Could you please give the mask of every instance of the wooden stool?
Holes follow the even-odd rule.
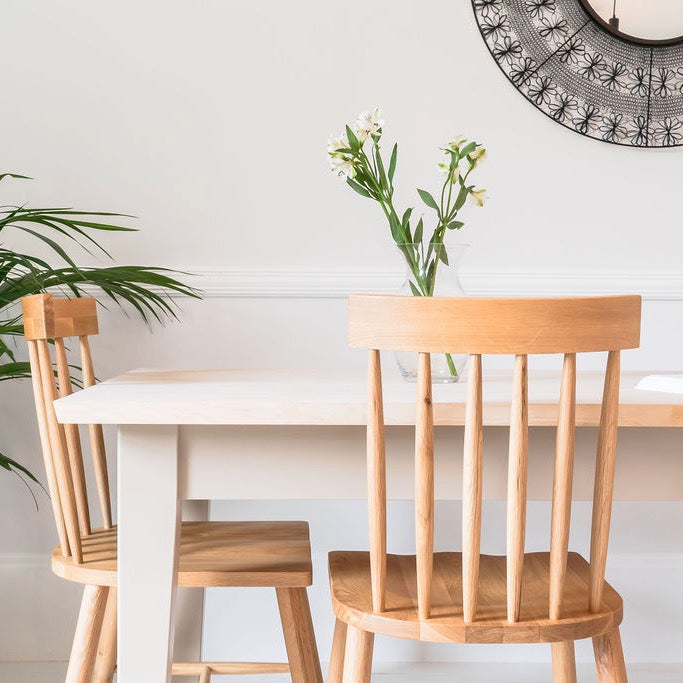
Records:
[[[99,331],[94,298],[58,299],[47,293],[23,298],[24,333],[28,343],[35,402],[46,474],[60,546],[52,552],[52,571],[60,577],[85,586],[66,678],[67,683],[110,682],[116,666],[116,631],[117,533],[112,521],[106,457],[101,425],[88,425],[102,524],[101,528],[92,528],[79,431],[76,425],[60,425],[56,419],[52,401],[73,392],[65,337],[78,337],[83,387],[96,383],[88,338]],[[313,580],[308,526],[307,522],[186,522],[182,524],[179,559],[178,585],[190,587],[273,587],[276,591],[289,663],[225,662],[190,662],[173,664],[173,674],[198,676],[201,683],[208,683],[212,674],[253,674],[290,672],[294,683],[323,683],[306,590]],[[49,351],[53,339],[56,371]],[[144,558],[140,558],[141,571],[144,567]]]
[[[337,619],[328,682],[358,683],[370,680],[374,634],[426,641],[469,643],[551,643],[555,683],[576,683],[574,640],[592,637],[600,683],[622,683],[627,681],[619,630],[622,617],[622,598],[604,579],[614,479],[621,349],[638,347],[640,332],[640,296],[563,299],[458,299],[353,295],[349,302],[349,336],[351,346],[369,349],[367,451],[370,552],[331,552],[329,560],[333,607]],[[419,352],[415,449],[415,495],[416,555],[402,556],[386,553],[386,474],[380,355],[383,349]],[[471,353],[464,439],[462,552],[434,553],[434,461],[430,353]],[[564,353],[559,401],[550,547],[549,553],[524,553],[527,496],[528,410],[527,354]],[[481,535],[483,438],[481,354],[515,354],[510,434],[507,509],[507,555],[500,558],[480,554]],[[575,432],[576,353],[608,351],[596,463],[590,561],[568,551]]]

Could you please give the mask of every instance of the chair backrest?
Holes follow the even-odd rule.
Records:
[[[73,558],[76,563],[82,563],[81,537],[91,534],[90,514],[79,430],[76,425],[61,425],[57,421],[53,404],[55,399],[72,393],[71,367],[68,361],[65,338],[71,337],[78,338],[82,383],[84,387],[93,386],[95,379],[88,337],[98,333],[96,302],[93,298],[62,299],[49,294],[38,294],[22,299],[24,334],[28,345],[34,397],[47,481],[62,554]],[[89,425],[90,443],[103,528],[111,528],[112,523],[108,476],[102,429],[100,425]],[[54,364],[50,351],[54,345]]]
[[[526,521],[528,450],[528,401],[527,354],[564,354],[560,386],[551,522],[549,619],[560,619],[567,560],[572,494],[576,393],[576,353],[608,351],[597,451],[591,535],[589,597],[589,610],[599,611],[603,588],[613,492],[619,396],[620,350],[639,346],[641,298],[637,296],[537,299],[461,299],[367,295],[354,295],[349,298],[349,346],[369,349],[368,388],[367,452],[371,574],[373,609],[382,613],[385,604],[386,574],[386,471],[380,349],[418,352],[417,401],[415,436],[415,504],[418,608],[420,618],[430,618],[433,563],[434,498],[433,413],[431,387],[430,353],[468,353],[470,358],[464,438],[462,572],[464,621],[471,622],[476,618],[481,538],[483,436],[482,401],[482,354],[510,354],[515,356],[511,404],[507,499],[507,620],[519,621]]]

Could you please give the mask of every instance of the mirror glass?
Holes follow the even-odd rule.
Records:
[[[590,7],[605,23],[609,23],[611,29],[635,38],[648,41],[672,40],[683,36],[683,0],[583,0],[584,4]],[[615,25],[614,17],[618,18],[618,25]]]

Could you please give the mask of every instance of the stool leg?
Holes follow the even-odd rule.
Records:
[[[627,676],[619,628],[617,627],[611,631],[598,637],[593,638],[593,643],[599,683],[627,683]]]
[[[92,679],[92,683],[112,683],[113,678],[116,666],[116,660],[117,652],[116,647],[117,643],[116,639],[117,617],[117,593],[116,588],[112,587],[108,592],[107,603],[100,635],[93,675]]]
[[[96,657],[99,638],[107,602],[108,588],[104,587],[87,585],[84,590],[70,657],[65,683],[90,683],[92,672]]]
[[[302,588],[276,588],[276,592],[292,679],[292,683],[322,683],[323,679],[319,661],[315,638],[306,589]]]
[[[333,640],[328,672],[327,683],[342,683],[347,631],[347,624],[337,619],[335,625]]]
[[[348,625],[346,647],[344,663],[343,683],[370,683],[371,677],[372,661],[374,641],[374,633],[364,631]]]
[[[574,641],[552,643],[551,647],[553,670],[553,683],[577,683],[574,645]]]

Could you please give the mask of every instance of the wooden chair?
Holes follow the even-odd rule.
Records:
[[[331,552],[329,562],[333,608],[337,618],[328,683],[370,681],[374,633],[416,640],[467,643],[551,643],[555,683],[576,683],[574,640],[592,637],[600,683],[621,683],[627,680],[619,630],[622,617],[622,599],[604,579],[615,467],[621,349],[638,347],[640,331],[640,296],[551,299],[454,299],[357,295],[349,299],[349,345],[369,349],[367,453],[370,552]],[[415,499],[416,555],[403,556],[387,554],[386,525],[386,474],[380,352],[384,349],[419,352],[415,439]],[[433,415],[429,353],[470,353],[464,445],[462,552],[434,553],[434,496]],[[528,453],[527,354],[564,353],[559,396],[550,552],[524,553]],[[507,556],[481,555],[482,477],[482,354],[515,354],[511,405],[507,509]],[[571,507],[575,425],[576,353],[608,350],[597,453],[589,561],[568,550]]]
[[[95,299],[59,299],[47,293],[24,298],[23,303],[24,328],[29,350],[35,402],[47,481],[60,543],[52,554],[52,571],[60,577],[85,586],[66,678],[67,683],[112,681],[116,657],[116,612],[117,548],[116,529],[112,521],[106,458],[101,425],[88,426],[102,527],[93,529],[85,480],[83,459],[78,426],[58,424],[53,407],[53,399],[73,392],[65,338],[73,336],[80,350],[83,386],[90,387],[95,381],[88,337],[99,332]],[[178,581],[179,586],[200,587],[274,587],[277,595],[289,663],[225,662],[174,663],[173,674],[198,676],[202,683],[208,683],[212,674],[249,674],[290,672],[294,683],[317,683],[322,681],[306,590],[313,580],[307,522],[186,522],[182,525]],[[55,368],[49,350],[54,339]]]

